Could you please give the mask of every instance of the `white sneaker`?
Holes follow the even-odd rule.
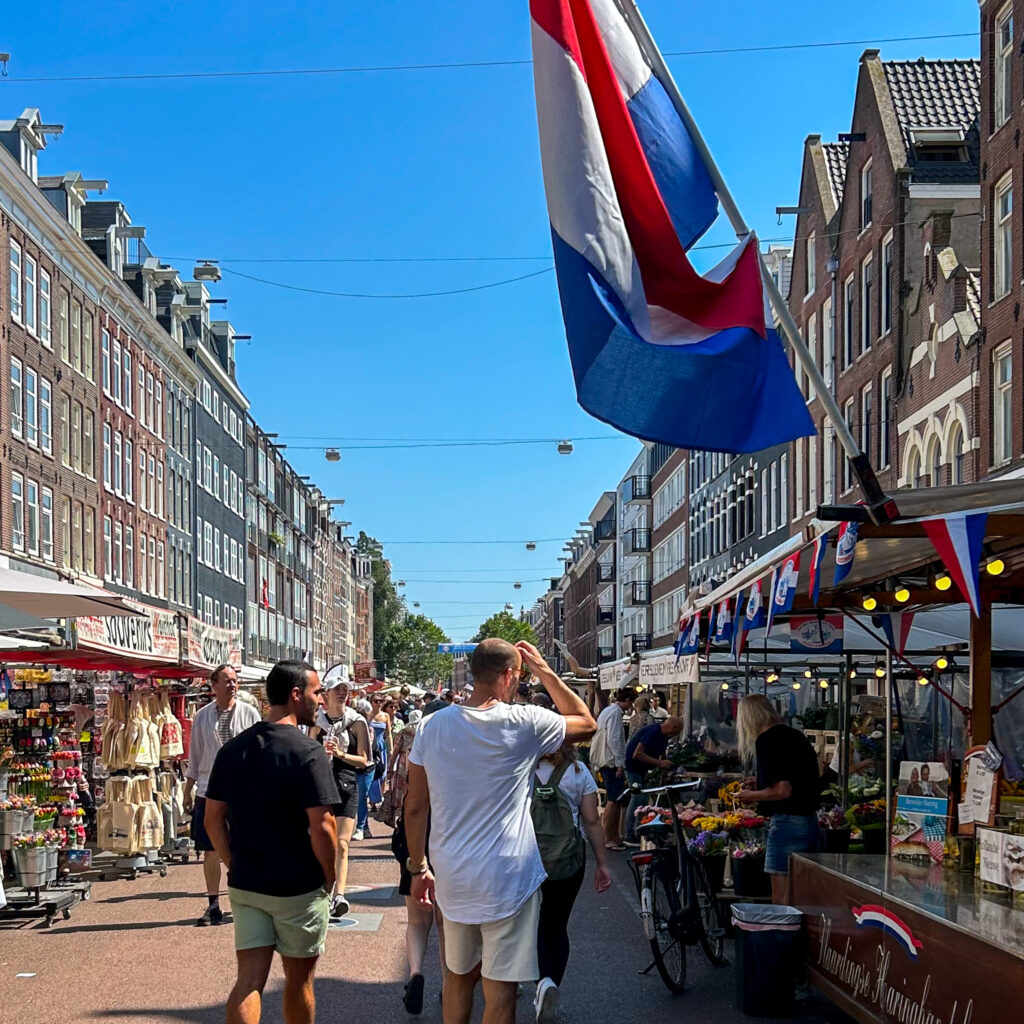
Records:
[[[556,1013],[560,995],[558,986],[549,978],[543,978],[538,984],[535,997],[535,1011],[538,1024],[547,1024],[556,1020]]]
[[[355,830],[352,835],[352,841],[359,841],[364,839],[364,834],[362,830]]]

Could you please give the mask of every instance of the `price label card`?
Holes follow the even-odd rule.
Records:
[[[972,808],[970,804],[965,802],[958,804],[958,824],[963,825],[969,824],[974,821]]]

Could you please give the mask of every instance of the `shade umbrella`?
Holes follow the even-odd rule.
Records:
[[[96,587],[78,585],[30,573],[0,567],[0,604],[24,613],[42,618],[70,618],[82,616],[133,616],[141,614],[121,597]]]

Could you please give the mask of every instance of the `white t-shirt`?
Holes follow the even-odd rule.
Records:
[[[596,783],[591,773],[584,765],[578,762],[567,768],[559,782],[559,788],[567,798],[573,813],[574,824],[579,827],[579,809],[585,796],[598,791]],[[542,785],[546,784],[554,772],[556,766],[547,761],[541,761],[535,772]]]
[[[509,705],[501,703],[482,710],[456,704],[422,719],[408,760],[425,769],[430,793],[431,819],[429,846],[438,904],[446,918],[464,924],[484,924],[513,916],[546,878],[536,841],[530,812],[533,772],[540,757],[559,749],[565,738],[565,719],[549,710],[533,705]]]
[[[669,716],[668,710],[662,707],[661,707],[651,709],[650,714],[655,721],[665,721]]]

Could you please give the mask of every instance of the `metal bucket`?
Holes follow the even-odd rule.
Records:
[[[56,845],[44,847],[46,858],[47,882],[50,883],[56,882],[58,873],[58,855],[59,849]]]
[[[0,849],[6,850],[11,848],[14,837],[22,832],[23,813],[21,810],[9,809],[0,811]]]
[[[47,859],[48,851],[40,846],[24,849],[15,849],[13,853],[15,866],[21,886],[28,888],[45,886],[47,879]]]

